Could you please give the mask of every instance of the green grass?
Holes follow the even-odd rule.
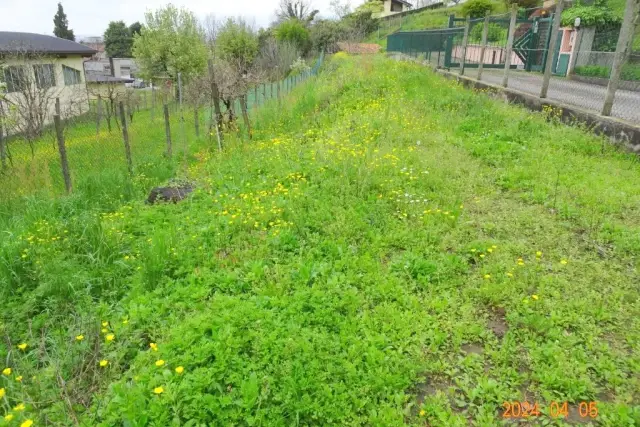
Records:
[[[42,424],[125,425],[469,425],[499,425],[504,401],[538,401],[542,414],[531,425],[562,425],[565,421],[548,417],[551,401],[569,401],[575,418],[579,401],[598,401],[597,425],[630,426],[640,423],[639,338],[640,169],[636,158],[579,129],[556,123],[554,118],[508,105],[450,82],[415,64],[394,62],[380,56],[332,61],[321,76],[296,89],[282,104],[269,103],[254,115],[255,138],[251,143],[229,136],[224,154],[203,146],[193,148],[185,176],[198,182],[196,194],[178,205],[144,206],[142,187],[117,208],[95,204],[86,209],[82,190],[54,201],[30,197],[22,212],[2,215],[3,238],[0,244],[1,358],[13,371],[0,379],[5,392],[0,411],[14,413],[13,426],[29,418]],[[24,402],[25,412],[10,410]]]

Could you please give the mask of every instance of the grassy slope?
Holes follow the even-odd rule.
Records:
[[[200,182],[199,192],[183,204],[149,207],[134,201],[113,212],[75,210],[73,198],[51,206],[35,201],[25,214],[10,221],[0,248],[4,339],[0,355],[14,370],[0,382],[6,389],[5,408],[26,402],[26,416],[43,421],[70,423],[74,416],[88,425],[196,424],[325,425],[435,425],[498,424],[503,400],[537,400],[547,414],[550,401],[598,400],[601,425],[621,426],[640,422],[639,338],[640,171],[637,160],[576,129],[546,121],[544,117],[468,91],[417,66],[379,58],[347,59],[339,68],[298,89],[282,107],[267,106],[259,113],[254,143],[233,143],[223,155],[199,152],[188,172]],[[24,353],[14,347],[23,340],[30,345]]]

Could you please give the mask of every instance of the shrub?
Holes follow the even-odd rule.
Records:
[[[506,40],[507,36],[507,29],[498,24],[490,23],[488,27],[487,41],[490,43],[494,43],[502,40]],[[471,30],[469,36],[471,41],[480,43],[482,38],[483,24],[479,23],[474,26]]]
[[[463,16],[472,18],[476,18],[483,17],[494,10],[495,6],[491,0],[469,0],[463,4],[462,9]]]
[[[305,54],[309,51],[311,43],[310,32],[308,28],[299,20],[295,19],[290,19],[283,22],[276,28],[275,33],[276,39],[281,42],[287,42],[291,43],[297,47],[299,51]]]
[[[611,70],[610,67],[594,65],[590,65],[588,66],[579,66],[574,69],[575,74],[590,77],[609,78]],[[627,64],[623,66],[621,73],[621,79],[628,81],[640,81],[640,65],[634,64]]]

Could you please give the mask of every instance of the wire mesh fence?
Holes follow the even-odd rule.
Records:
[[[610,115],[640,124],[640,52],[616,53],[633,35],[633,29],[623,34],[620,26],[575,28],[560,26],[561,12],[554,7],[548,8],[514,9],[509,13],[471,19],[451,15],[446,28],[395,32],[387,37],[387,52],[398,52],[423,61],[437,68],[442,68],[493,84],[511,88],[534,95],[558,101],[606,115]],[[616,59],[621,64],[619,78],[615,79],[615,87],[609,84]],[[605,101],[608,97],[613,100],[609,110]]]
[[[104,181],[114,182],[114,194],[131,191],[137,187],[148,188],[151,183],[163,181],[175,176],[178,169],[188,167],[189,158],[204,149],[220,149],[222,145],[211,130],[218,128],[217,118],[209,104],[188,103],[182,99],[182,88],[173,86],[135,89],[112,85],[75,92],[76,97],[57,97],[44,104],[32,105],[31,109],[44,108],[44,118],[39,129],[31,129],[19,120],[37,113],[17,109],[8,96],[0,102],[0,201],[8,201],[24,196],[39,194],[54,196],[72,192],[76,189],[104,188]],[[266,103],[284,96],[310,77],[317,74],[324,59],[322,54],[313,67],[275,82],[267,82],[251,88],[246,93],[247,109],[254,110]],[[233,108],[238,113],[242,108],[241,101],[236,99],[227,106],[221,105],[222,114]],[[237,132],[247,132],[239,124]],[[75,109],[67,108],[73,104]]]

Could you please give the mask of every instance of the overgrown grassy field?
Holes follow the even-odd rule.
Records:
[[[295,89],[283,103],[270,102],[255,114],[255,139],[250,142],[227,137],[228,146],[222,154],[206,144],[193,151],[183,177],[197,181],[198,190],[182,204],[144,205],[146,189],[136,186],[129,197],[101,202],[89,193],[109,190],[89,186],[55,201],[31,197],[20,211],[0,215],[0,299],[2,306],[0,357],[0,412],[8,426],[31,420],[37,425],[370,425],[491,426],[518,421],[503,417],[505,401],[538,402],[539,416],[528,417],[526,425],[559,425],[579,421],[608,426],[640,425],[640,274],[640,166],[637,159],[580,130],[467,90],[415,64],[396,62],[381,57],[351,58],[338,56],[327,64],[322,74]],[[596,401],[597,417],[580,418],[581,401]],[[567,401],[567,418],[555,416]]]

